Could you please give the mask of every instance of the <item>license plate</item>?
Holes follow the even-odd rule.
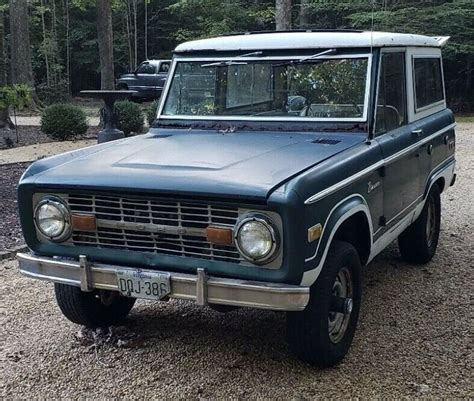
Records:
[[[170,279],[170,275],[166,273],[144,272],[138,269],[137,270],[117,271],[117,283],[119,291],[124,295],[131,297],[150,299],[154,300],[161,299],[171,293]]]

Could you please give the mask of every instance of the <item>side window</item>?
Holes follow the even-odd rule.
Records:
[[[379,84],[377,104],[375,128],[375,133],[380,134],[397,128],[406,124],[407,120],[406,105],[406,89],[405,66],[405,53],[401,52],[396,52],[392,53],[384,53],[382,56],[381,69],[379,77]]]
[[[139,65],[136,71],[136,73],[143,74],[154,74],[155,72],[155,66],[147,62],[148,63],[143,63]]]
[[[170,63],[166,62],[164,62],[160,64],[159,71],[157,72],[162,73],[168,74],[170,67]]]
[[[416,110],[439,102],[444,100],[444,95],[442,83],[441,62],[440,58],[436,57],[426,58],[421,58],[415,57],[413,61],[415,89],[415,106]]]

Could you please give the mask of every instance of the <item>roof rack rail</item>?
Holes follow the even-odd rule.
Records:
[[[282,33],[303,32],[314,33],[329,32],[327,33],[335,32],[360,33],[364,32],[363,30],[351,29],[291,29],[289,30],[281,30],[277,31],[273,30],[249,31],[239,32],[230,33],[221,35],[222,36],[227,36],[250,35],[265,34],[272,33]]]

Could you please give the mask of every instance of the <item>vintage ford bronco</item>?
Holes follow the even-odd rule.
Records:
[[[116,324],[127,315],[137,297],[155,300],[186,299],[223,311],[240,306],[286,311],[289,347],[302,359],[321,366],[331,366],[342,360],[349,348],[355,331],[361,303],[361,268],[397,238],[402,258],[415,264],[428,263],[436,251],[440,229],[440,195],[455,181],[455,138],[453,113],[446,107],[440,47],[448,38],[389,33],[353,31],[308,31],[238,35],[188,42],[177,47],[155,122],[148,133],[71,152],[34,162],[23,175],[18,191],[22,228],[31,253],[18,255],[21,272],[27,276],[54,282],[57,301],[64,316],[76,323],[92,327]]]

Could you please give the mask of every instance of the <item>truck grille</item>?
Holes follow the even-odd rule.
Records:
[[[238,263],[244,261],[234,246],[222,246],[209,243],[206,237],[206,229],[209,225],[233,228],[239,216],[239,211],[237,207],[225,207],[206,204],[170,201],[158,199],[129,198],[116,196],[61,194],[73,213],[94,214],[97,220],[97,229],[93,231],[73,231],[70,244],[75,245],[158,253],[201,258]]]

